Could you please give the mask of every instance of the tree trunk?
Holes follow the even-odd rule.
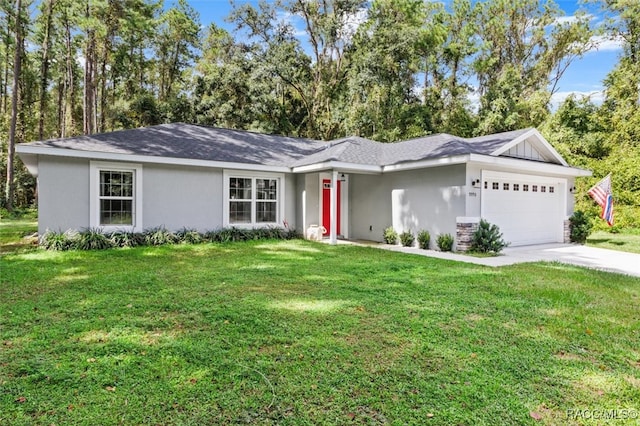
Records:
[[[49,77],[49,55],[50,33],[52,18],[52,13],[53,5],[55,0],[48,0],[45,30],[42,49],[43,47],[41,70],[40,104],[38,130],[38,135],[40,140],[44,139],[44,130],[45,112],[47,104],[47,89]]]
[[[94,73],[94,55],[95,43],[93,30],[90,30],[87,39],[87,43],[85,51],[84,91],[83,102],[83,133],[86,135],[94,133],[94,107],[95,103],[94,96]]]
[[[7,16],[7,24],[6,33],[3,34],[3,38],[5,42],[4,50],[5,54],[4,60],[3,73],[2,87],[0,90],[2,90],[2,111],[3,113],[7,112],[8,89],[9,69],[9,62],[10,40],[9,23],[9,19]]]
[[[21,70],[22,48],[21,16],[22,8],[21,0],[16,0],[15,13],[15,44],[14,67],[11,107],[11,119],[9,133],[7,164],[7,179],[5,191],[6,200],[5,205],[8,211],[13,211],[14,203],[13,205],[15,188],[14,165],[16,134],[16,129],[18,113],[19,87],[19,82]]]
[[[83,133],[87,135],[95,133],[96,124],[95,119],[95,108],[96,102],[95,89],[95,58],[96,56],[95,51],[96,47],[95,34],[95,30],[89,29],[87,32],[87,39],[85,49],[84,93],[83,100]],[[90,18],[91,14],[89,3],[87,3],[86,10],[86,18]]]
[[[64,122],[64,107],[65,85],[66,87],[65,81],[65,77],[61,76],[58,81],[57,111],[58,115],[57,124],[58,122],[58,127],[57,136],[62,137],[63,128]]]
[[[64,111],[64,121],[61,130],[61,137],[67,137],[69,133],[69,129],[73,130],[75,125],[74,121],[75,101],[75,86],[73,66],[74,62],[74,54],[72,50],[72,43],[70,23],[69,22],[68,17],[65,12],[65,25],[66,35],[65,39],[66,45],[66,67],[65,86],[64,90],[65,94]]]

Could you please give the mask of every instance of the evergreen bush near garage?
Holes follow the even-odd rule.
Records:
[[[588,216],[582,211],[576,210],[569,219],[570,225],[570,241],[581,244],[585,244],[587,239],[591,232],[592,224]]]
[[[410,247],[414,245],[415,238],[412,233],[408,231],[403,231],[399,236],[402,246],[406,247]]]
[[[394,245],[397,244],[398,238],[398,233],[392,228],[394,227],[389,227],[384,230],[383,237],[385,243]]]
[[[423,230],[418,233],[417,238],[418,244],[421,249],[429,249],[430,239],[430,234],[427,230]]]
[[[470,251],[482,253],[492,253],[499,254],[504,248],[508,246],[508,243],[504,241],[502,237],[503,235],[500,231],[498,226],[490,223],[483,219],[479,223],[478,229],[473,233]]]
[[[454,243],[454,239],[451,234],[446,233],[444,234],[439,234],[436,241],[437,245],[441,251],[452,251],[453,243]]]

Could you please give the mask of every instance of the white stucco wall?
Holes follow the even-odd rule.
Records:
[[[146,229],[161,226],[174,231],[184,227],[193,228],[201,232],[223,227],[223,170],[203,167],[190,167],[154,164],[142,164],[142,228]],[[90,227],[90,160],[48,156],[41,156],[38,165],[39,170],[38,187],[39,233],[44,233],[48,229],[56,231],[77,230]],[[283,200],[285,204],[282,220],[287,220],[290,227],[296,227],[297,209],[296,175],[286,174],[284,180]]]
[[[298,204],[297,181],[297,176],[292,174],[285,174],[285,189],[284,193],[285,197],[284,216],[282,220],[287,222],[290,228],[297,229],[297,208]],[[283,223],[278,224],[283,226]]]
[[[170,230],[178,230],[183,227],[194,228],[201,232],[222,226],[223,198],[223,192],[222,170],[196,167],[191,168],[175,166],[144,164],[143,169],[143,228],[149,228],[163,226]]]
[[[410,231],[416,234],[421,230],[427,230],[431,233],[433,241],[438,234],[449,233],[455,236],[456,226],[456,217],[464,215],[465,209],[464,185],[466,172],[464,164],[418,170],[390,173],[382,175],[351,175],[350,184],[350,208],[351,238],[382,241],[384,229],[392,225],[397,232]]]
[[[320,194],[319,173],[312,173],[304,175],[305,182],[304,186],[306,207],[305,205],[306,220],[304,226],[308,227],[313,224],[318,225],[320,224]]]
[[[89,160],[58,157],[40,157],[38,172],[38,231],[42,236],[47,230],[62,232],[72,229],[88,228],[90,224],[89,195]]]

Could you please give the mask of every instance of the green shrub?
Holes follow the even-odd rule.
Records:
[[[398,238],[398,233],[392,228],[394,227],[389,227],[384,230],[383,236],[385,243],[390,244],[397,244]]]
[[[582,211],[576,210],[573,214],[569,219],[570,225],[570,241],[575,243],[584,244],[591,232],[592,224],[588,216]]]
[[[71,231],[65,233],[48,231],[40,238],[40,243],[43,248],[50,250],[68,250],[72,249],[89,250],[96,250],[117,247],[134,247],[146,245],[157,246],[181,242],[187,244],[198,244],[204,242],[224,243],[237,241],[274,239],[275,240],[288,240],[302,237],[294,228],[269,227],[249,229],[244,229],[232,227],[209,231],[204,234],[200,234],[196,230],[184,228],[174,234],[163,227],[149,228],[142,233],[119,231],[107,235],[102,233],[99,229],[91,228],[84,230],[80,233],[75,233]]]
[[[418,244],[421,249],[429,249],[430,239],[430,234],[427,230],[422,230],[418,233],[417,238]]]
[[[199,232],[194,229],[184,228],[178,231],[175,235],[176,235],[176,240],[182,243],[189,244],[199,244],[203,242],[203,236]]]
[[[223,243],[238,241],[242,241],[246,240],[251,232],[251,230],[244,230],[239,228],[233,227],[228,228],[221,228],[217,230],[207,232],[205,235],[205,239],[212,242]]]
[[[454,240],[454,239],[451,234],[446,233],[444,234],[439,234],[436,241],[437,245],[441,251],[452,251]]]
[[[75,248],[81,250],[104,250],[113,247],[112,241],[98,228],[88,228],[79,233],[74,242]]]
[[[293,228],[285,228],[284,233],[284,239],[288,240],[297,239],[303,238],[303,235],[295,229]]]
[[[144,231],[144,238],[145,244],[152,246],[156,246],[169,244],[173,244],[177,242],[177,238],[175,234],[169,231],[163,227],[156,227]]]
[[[130,248],[139,246],[144,245],[144,237],[142,234],[124,231],[117,231],[112,233],[109,237],[113,247]]]
[[[408,231],[403,231],[399,236],[400,241],[403,247],[412,247],[415,241],[415,238],[412,233]]]
[[[504,241],[502,237],[503,235],[500,231],[498,226],[490,223],[483,219],[482,218],[477,228],[472,237],[470,251],[482,253],[500,253],[504,248],[508,246],[508,243]]]
[[[59,232],[51,231],[47,230],[45,234],[41,237],[40,241],[40,245],[47,250],[58,251],[63,251],[71,249],[73,246],[73,237],[69,233],[63,232]]]

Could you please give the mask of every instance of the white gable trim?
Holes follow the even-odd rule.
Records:
[[[470,158],[470,154],[463,154],[465,155],[449,156],[426,160],[408,162],[383,166],[383,172],[393,172],[411,170],[450,165],[467,163]]]
[[[592,175],[592,171],[566,166],[562,166],[558,164],[538,162],[522,159],[490,156],[478,154],[470,154],[469,162],[494,167],[503,168],[510,172],[526,172],[540,175],[559,176],[564,176],[583,177]]]
[[[509,151],[510,149],[532,137],[534,137],[547,154],[548,154],[560,164],[564,166],[568,166],[568,164],[562,157],[536,129],[530,129],[530,130],[521,135],[493,152],[489,155],[495,156],[499,156]],[[544,156],[545,152],[539,153]],[[538,149],[534,143],[533,147]]]
[[[337,170],[345,172],[364,173],[382,173],[382,167],[375,165],[368,165],[335,161],[326,161],[328,162],[317,163],[301,166],[294,167],[290,170],[294,173],[305,173],[330,170]]]

